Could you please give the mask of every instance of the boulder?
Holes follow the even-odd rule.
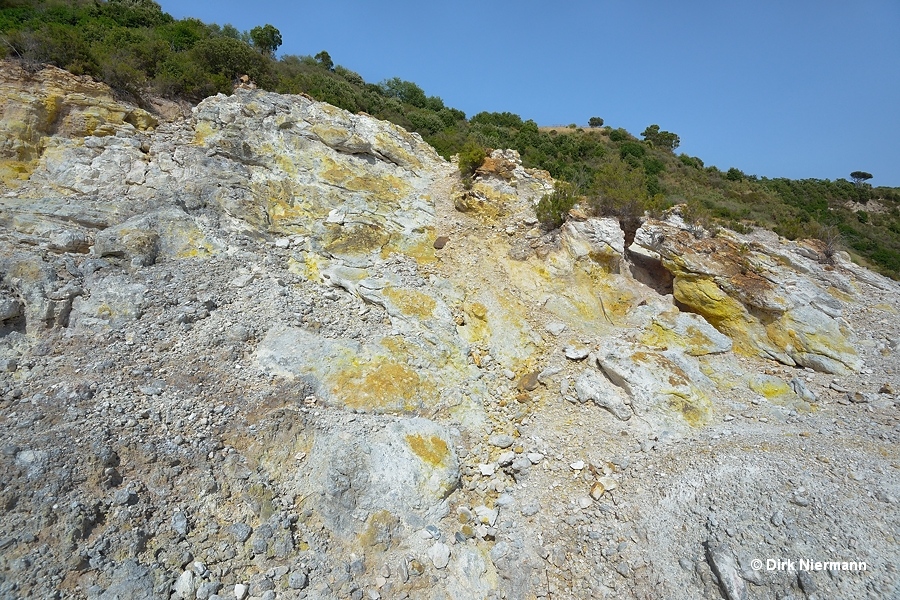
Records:
[[[343,432],[333,435],[318,435],[309,454],[308,476],[298,476],[293,485],[297,494],[310,494],[319,499],[316,504],[329,528],[342,536],[374,535],[373,528],[390,516],[406,526],[417,529],[437,520],[448,513],[447,497],[459,486],[459,462],[454,449],[454,442],[446,428],[431,421],[420,418],[395,420],[373,431],[363,423],[350,422]]]

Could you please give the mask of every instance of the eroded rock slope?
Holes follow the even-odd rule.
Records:
[[[676,208],[662,220],[645,219],[630,248],[614,219],[573,219],[551,234],[538,227],[533,206],[553,186],[548,174],[524,169],[513,151],[495,151],[466,191],[453,168],[413,133],[306,98],[246,90],[202,101],[190,118],[166,123],[117,101],[101,86],[52,70],[30,75],[4,63],[0,203],[0,479],[0,596],[12,598],[715,598],[891,597],[898,594],[898,330],[898,285],[837,256],[832,265],[814,242],[789,242],[768,233],[707,232],[682,220]],[[866,571],[803,569],[800,560],[865,564]],[[794,569],[767,568],[770,560],[794,562]]]

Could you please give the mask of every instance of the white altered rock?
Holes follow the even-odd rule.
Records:
[[[237,600],[245,600],[247,597],[249,589],[249,586],[245,584],[235,584],[234,589],[234,595]]]
[[[563,323],[557,322],[553,322],[546,324],[546,328],[552,335],[557,336],[563,333],[567,326]]]
[[[439,542],[431,547],[427,552],[427,553],[435,568],[440,569],[444,569],[449,564],[451,553],[451,549],[449,545]]]
[[[605,263],[612,273],[619,273],[624,252],[624,233],[616,218],[590,218],[584,221],[567,221],[561,229],[561,242],[572,256],[577,259],[581,259],[589,257],[594,260]]]
[[[596,386],[601,390],[605,387],[604,380],[612,386],[627,391],[630,411],[641,416],[652,411],[674,414],[679,418],[698,424],[706,421],[711,413],[711,398],[714,394],[715,385],[703,372],[697,359],[679,350],[650,350],[639,344],[623,340],[607,339],[602,341],[597,357],[606,378],[586,377],[583,382],[586,394]],[[616,396],[602,395],[610,405],[607,409],[616,410],[610,399]],[[625,416],[620,406],[617,413]]]
[[[826,290],[830,286],[838,287],[835,275],[828,275],[829,283],[824,285],[803,273],[811,273],[810,267],[797,268],[798,254],[778,251],[779,243],[773,243],[766,249],[763,244],[750,244],[726,235],[709,239],[699,248],[690,227],[680,217],[666,222],[648,220],[635,233],[635,244],[656,252],[674,277],[673,292],[675,299],[695,313],[707,316],[719,330],[745,349],[753,349],[762,357],[776,360],[790,366],[799,365],[830,373],[857,371],[863,366],[854,344],[854,334],[842,326],[838,318],[842,313],[840,302],[831,297]],[[711,349],[705,341],[688,353],[706,353]],[[742,277],[734,277],[735,264],[741,265]]]
[[[473,511],[478,521],[482,524],[489,526],[493,526],[499,515],[499,509],[491,509],[483,505],[481,505],[474,508]]]
[[[256,277],[256,273],[247,273],[236,276],[230,283],[234,287],[239,288],[243,288],[250,284]]]
[[[599,477],[598,481],[603,487],[605,491],[610,491],[614,490],[618,488],[618,481],[611,477]]]
[[[513,451],[506,451],[499,455],[497,462],[501,467],[505,467],[510,465],[516,458],[517,454]]]
[[[185,570],[178,578],[175,583],[173,588],[176,596],[182,599],[188,599],[193,600],[200,583],[199,578],[198,579],[192,570]]]
[[[582,360],[588,357],[590,353],[590,349],[585,347],[577,346],[570,346],[572,345],[564,347],[564,354],[567,358],[571,360],[578,361]]]
[[[579,401],[583,403],[589,400],[613,414],[619,420],[626,421],[632,417],[632,411],[626,404],[627,397],[621,389],[611,383],[606,377],[591,368],[581,373],[575,383],[575,388]]]

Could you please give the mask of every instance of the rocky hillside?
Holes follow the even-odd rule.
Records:
[[[789,242],[770,233],[711,232],[685,221],[676,207],[661,221],[646,219],[630,240],[615,219],[582,218],[576,209],[559,231],[539,229],[533,206],[554,184],[547,173],[523,169],[516,152],[495,151],[466,190],[455,168],[415,135],[389,123],[298,97],[245,89],[203,100],[188,118],[169,122],[115,100],[104,87],[51,68],[31,75],[6,62],[0,78],[0,429],[0,595],[4,598],[403,598],[428,599],[699,598],[886,598],[900,595],[898,412],[899,285],[851,263],[842,252],[827,260],[820,242]]]

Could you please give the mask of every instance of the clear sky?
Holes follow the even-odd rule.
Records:
[[[852,170],[872,172],[872,185],[900,186],[900,0],[578,0],[554,3],[543,1],[454,0],[450,2],[323,0],[159,0],[164,10],[178,18],[193,17],[246,30],[269,22],[281,31],[284,42],[277,54],[312,55],[327,49],[335,63],[357,72],[373,84],[395,76],[412,82],[470,116],[482,111],[510,111],[543,125],[586,124],[590,116],[603,117],[607,125],[623,127],[637,136],[653,122],[681,136],[681,151],[725,170],[733,166],[764,177],[847,179]]]

